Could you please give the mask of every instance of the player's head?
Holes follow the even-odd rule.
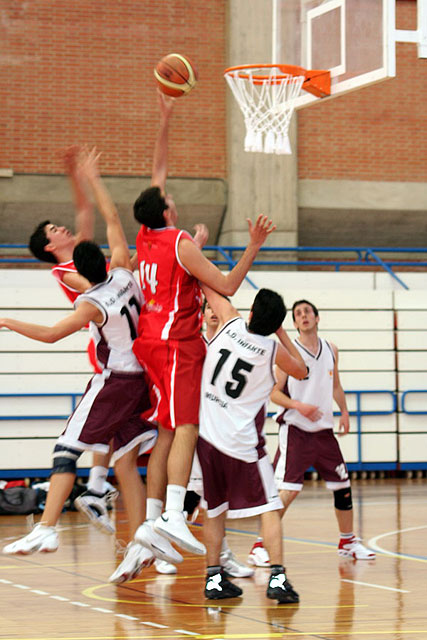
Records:
[[[134,216],[137,221],[146,226],[152,229],[161,228],[167,226],[174,226],[177,220],[177,214],[175,205],[173,199],[170,195],[163,195],[161,189],[156,186],[152,186],[142,192],[134,204]]]
[[[219,319],[216,315],[214,311],[210,306],[206,298],[205,298],[202,305],[202,311],[207,330],[207,335],[211,333],[216,331],[219,325]],[[223,296],[229,303],[230,299],[226,296]]]
[[[107,275],[106,262],[105,257],[98,245],[96,243],[89,241],[81,241],[75,248],[73,254],[73,260],[78,273],[83,276],[92,283],[97,284],[105,281]]]
[[[285,319],[287,310],[282,297],[277,293],[268,289],[260,289],[255,298],[252,307],[249,319],[248,328],[250,332],[266,336],[277,331]]]
[[[292,309],[292,314],[294,325],[299,332],[312,330],[317,326],[319,319],[319,313],[316,306],[308,300],[302,299],[294,302]]]
[[[59,261],[56,254],[61,253],[65,250],[72,252],[75,244],[75,238],[71,232],[64,226],[58,226],[52,223],[47,219],[38,225],[31,236],[29,242],[29,248],[35,257],[41,261],[57,264]]]

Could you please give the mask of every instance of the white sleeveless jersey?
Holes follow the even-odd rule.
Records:
[[[256,462],[259,457],[257,449],[259,442],[256,420],[263,408],[275,383],[273,368],[278,344],[273,339],[248,332],[244,319],[239,316],[226,323],[216,334],[209,343],[202,376],[199,435],[228,456],[248,462]]]
[[[286,384],[283,390],[286,395],[301,402],[317,406],[323,414],[319,421],[313,422],[303,416],[295,409],[283,409],[274,416],[279,424],[292,424],[305,431],[314,432],[334,427],[333,412],[333,380],[335,357],[332,348],[326,340],[319,338],[317,354],[313,354],[296,339],[293,342],[303,358],[308,370],[308,376],[302,380],[298,380],[288,375]]]
[[[144,299],[139,285],[130,271],[119,267],[110,271],[105,282],[96,285],[77,298],[74,304],[75,308],[82,302],[87,301],[97,307],[103,313],[103,321],[98,326],[95,322],[90,322],[90,331],[94,340],[97,360],[101,369],[107,368],[115,371],[126,372],[139,372],[143,370],[136,358],[132,350],[133,341],[137,336],[139,313]]]

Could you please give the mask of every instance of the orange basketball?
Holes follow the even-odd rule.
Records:
[[[166,56],[161,59],[154,70],[154,75],[161,91],[170,96],[179,97],[188,93],[193,89],[198,79],[198,72],[191,60],[187,57],[180,54],[173,53]]]

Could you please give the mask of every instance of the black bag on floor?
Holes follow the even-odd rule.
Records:
[[[13,487],[4,490],[0,490],[0,515],[11,515],[16,514],[21,515],[25,515],[38,512],[38,495],[36,490],[25,487]]]

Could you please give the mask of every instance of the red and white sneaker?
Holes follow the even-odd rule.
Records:
[[[267,551],[264,547],[262,541],[258,541],[254,543],[254,544],[249,554],[248,559],[248,564],[258,567],[270,567],[270,560],[269,555]]]
[[[354,536],[349,539],[345,539],[341,538],[339,543],[338,550],[338,555],[346,557],[351,557],[357,560],[373,560],[376,558],[376,554],[372,551],[363,545],[360,538]]]

